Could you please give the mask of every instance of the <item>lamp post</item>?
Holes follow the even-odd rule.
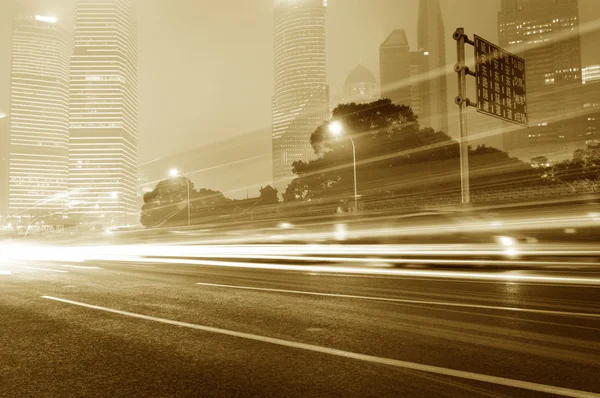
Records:
[[[186,180],[187,188],[187,210],[188,226],[192,225],[191,224],[191,213],[190,192],[190,183],[188,179],[184,177],[185,182]],[[180,172],[176,169],[172,169],[168,172],[172,178],[181,177]]]
[[[340,137],[339,136],[345,135],[350,141],[352,146],[353,158],[354,185],[354,197],[355,211],[358,211],[358,204],[357,181],[356,156],[356,149],[354,141],[351,136],[345,133],[342,124],[338,121],[334,121],[329,124],[328,129],[331,135]]]

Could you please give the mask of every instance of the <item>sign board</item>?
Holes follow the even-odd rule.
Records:
[[[528,125],[525,72],[525,61],[478,36],[475,34],[474,46],[475,50],[476,70],[477,111],[507,121],[525,126]]]

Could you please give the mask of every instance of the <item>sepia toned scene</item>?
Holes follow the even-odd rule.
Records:
[[[0,0],[0,397],[600,397],[600,0],[257,0]]]

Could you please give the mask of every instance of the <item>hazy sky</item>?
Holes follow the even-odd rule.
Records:
[[[197,0],[138,0],[140,65],[139,140],[139,160],[143,162],[255,130],[268,128],[271,123],[271,98],[273,91],[273,0],[237,0],[219,1]],[[332,97],[340,94],[346,77],[359,60],[378,77],[378,46],[394,28],[405,28],[412,46],[416,43],[417,0],[329,0],[327,30],[328,76]],[[456,27],[463,26],[469,35],[476,33],[492,41],[497,42],[497,15],[499,0],[464,1],[460,0],[440,0],[446,27],[448,63],[455,63],[455,43],[450,36]],[[10,32],[15,0],[0,0],[0,112],[8,108]],[[580,0],[580,15],[582,24],[600,18],[600,0]],[[595,43],[597,36],[583,38],[583,65],[600,64],[600,54]],[[75,0],[40,0],[49,10],[69,19],[74,9]],[[454,98],[456,83],[452,76],[449,80],[449,97]],[[456,125],[451,117],[450,126]]]

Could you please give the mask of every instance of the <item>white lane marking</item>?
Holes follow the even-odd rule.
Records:
[[[403,299],[379,297],[352,295],[314,292],[279,289],[263,288],[244,286],[203,283],[195,283],[198,285],[213,287],[219,287],[246,290],[308,295],[354,299],[403,303],[414,304],[469,308],[497,310],[504,311],[522,312],[555,315],[566,316],[583,317],[600,318],[600,314],[586,313],[568,312],[548,310],[519,308],[517,307],[508,307],[492,306],[472,304],[432,301]]]
[[[465,278],[487,280],[499,280],[505,282],[547,282],[595,285],[600,285],[600,278],[553,277],[549,276],[492,274],[472,272],[454,271],[420,270],[368,268],[364,268],[341,266],[321,266],[283,265],[263,263],[249,263],[228,261],[196,260],[177,258],[155,258],[128,256],[96,256],[94,260],[169,264],[182,264],[240,268],[268,270],[291,271],[342,274],[373,275],[406,276],[457,279]]]
[[[11,271],[0,271],[0,275],[12,275]]]
[[[41,296],[41,298],[87,308],[144,320],[213,333],[298,349],[378,364],[454,377],[464,379],[477,381],[540,392],[570,397],[585,398],[600,398],[600,394],[578,390],[506,378],[475,373],[405,361],[351,352],[320,346],[230,330],[161,318],[74,301],[50,296]]]
[[[59,265],[62,267],[66,268],[81,269],[98,270],[102,269],[101,267],[91,266],[84,266],[66,265]]]
[[[24,269],[35,270],[51,272],[60,273],[68,273],[68,271],[62,270],[49,269],[45,268],[29,267],[21,267]]]

